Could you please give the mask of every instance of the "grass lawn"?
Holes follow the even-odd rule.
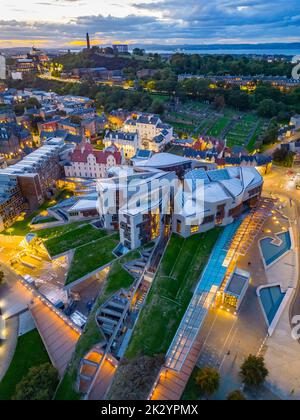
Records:
[[[131,358],[142,355],[152,356],[158,354],[165,354],[169,347],[183,316],[192,297],[193,291],[206,264],[213,248],[221,231],[220,229],[215,229],[209,232],[193,236],[187,239],[184,239],[173,233],[154,281],[153,285],[134,331],[133,335],[126,353],[126,357]]]
[[[42,230],[35,231],[35,234],[39,237],[46,241],[48,240],[57,238],[61,236],[78,228],[78,227],[86,225],[89,222],[79,221],[81,222],[76,222],[55,227],[51,228],[47,228]]]
[[[76,249],[67,278],[66,284],[69,284],[102,267],[113,261],[116,258],[112,252],[115,249],[119,242],[119,234],[113,234],[113,235],[98,239],[88,243]]]
[[[166,122],[173,126],[173,127],[175,130],[176,131],[184,133],[189,135],[189,134],[193,133],[196,127],[195,125],[191,124],[186,124],[175,122],[169,119],[167,119]]]
[[[102,229],[98,229],[88,223],[84,224],[78,225],[73,226],[73,229],[66,231],[60,235],[46,240],[44,243],[51,256],[59,255],[73,249],[77,248],[86,244],[105,237],[109,234]]]
[[[221,135],[225,128],[228,124],[230,120],[228,118],[224,117],[223,117],[219,119],[211,129],[207,133],[209,136],[218,137]]]
[[[16,386],[28,372],[30,368],[46,363],[51,363],[42,341],[37,330],[36,329],[20,337],[19,337],[16,350],[11,364],[6,374],[0,384],[0,400],[10,400],[14,394]]]
[[[155,101],[163,104],[168,102],[170,101],[170,97],[169,95],[159,94],[151,93],[150,95]]]
[[[262,133],[263,131],[263,127],[264,123],[261,121],[254,134],[250,140],[247,146],[247,150],[250,152],[252,152],[254,149],[257,141],[259,137]]]
[[[121,289],[128,289],[131,287],[133,280],[132,276],[127,270],[123,268],[123,264],[130,261],[141,258],[140,252],[136,251],[132,251],[120,259],[115,261],[112,265],[105,285],[104,290],[100,297],[99,304],[103,303],[112,295]]]
[[[189,401],[194,400],[198,400],[202,397],[198,386],[195,381],[197,375],[199,370],[201,370],[199,368],[195,367],[187,384],[183,394],[181,398],[183,400]]]

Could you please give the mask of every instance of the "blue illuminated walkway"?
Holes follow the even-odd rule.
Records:
[[[233,239],[243,220],[239,220],[225,227],[214,248],[209,261],[200,279],[192,299],[179,327],[168,352],[166,366],[171,369],[178,371],[182,368],[184,362],[198,334],[207,314],[211,304],[214,302],[217,292],[223,282],[228,266],[225,261]]]

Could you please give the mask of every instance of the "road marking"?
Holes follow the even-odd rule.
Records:
[[[218,314],[217,311],[213,322],[212,323],[207,335],[205,340],[202,346],[203,349],[205,347],[208,340],[212,332],[214,326],[216,322],[218,317]]]
[[[238,331],[238,329],[237,327],[232,335],[229,346],[228,346],[230,350],[230,348],[232,343]],[[227,354],[228,353],[226,353],[223,358],[220,365],[219,370],[221,371],[223,365],[225,361]],[[231,330],[229,334],[231,334],[232,330]],[[232,326],[235,327],[235,325]],[[229,339],[229,336],[228,337]]]

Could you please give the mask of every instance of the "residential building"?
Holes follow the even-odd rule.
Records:
[[[61,119],[58,123],[58,129],[67,131],[68,132],[73,135],[81,135],[83,134],[83,130],[81,124],[81,123],[74,122],[69,119],[70,118],[64,118],[66,119]]]
[[[0,177],[5,185],[3,189],[4,193],[0,196],[5,203],[13,199],[16,190],[20,191],[25,204],[22,209],[31,212],[43,203],[45,199],[50,199],[56,188],[56,181],[62,177],[63,173],[63,163],[68,157],[74,146],[65,145],[62,139],[53,139],[48,141],[45,145],[28,155],[21,161],[4,169],[0,169]],[[20,206],[10,210],[14,216],[10,216],[10,220],[20,214]],[[10,187],[11,178],[16,185],[11,191]]]
[[[128,44],[113,44],[112,46],[114,53],[124,54],[128,54],[129,52],[129,48]]]
[[[41,131],[40,134],[40,138],[41,142],[44,142],[53,138],[60,138],[65,141],[64,142],[68,144],[72,144],[76,145],[81,143],[83,141],[84,137],[83,135],[75,135],[71,134],[64,130],[58,130],[58,129],[54,131]]]
[[[106,131],[104,139],[104,144],[106,148],[112,145],[116,146],[118,149],[123,151],[125,158],[130,159],[135,156],[136,153],[139,148],[139,138],[136,132],[129,133],[131,132],[117,131]]]
[[[26,146],[32,146],[32,136],[29,130],[18,124],[14,122],[8,122],[6,123],[0,123],[0,155],[4,156],[8,158],[12,158],[18,156]]]
[[[12,225],[16,220],[19,215],[24,211],[26,207],[24,198],[18,180],[18,176],[14,174],[6,173],[5,169],[1,169],[0,172],[0,232]]]
[[[293,126],[294,126],[294,130],[299,130],[300,128],[300,115],[296,115],[292,117],[291,116],[290,125]]]
[[[122,153],[114,146],[109,147],[102,151],[100,150],[94,150],[91,144],[84,142],[77,146],[71,155],[69,160],[64,167],[66,177],[79,178],[103,178],[107,176],[107,172],[109,168],[121,165],[123,161]]]
[[[19,154],[20,150],[20,147],[19,140],[14,131],[9,125],[10,124],[1,124],[0,127],[0,155],[4,156],[7,158],[11,158],[15,157]]]
[[[8,107],[7,108],[1,109],[0,112],[0,124],[5,123],[11,122],[15,122],[16,120],[16,116],[12,109],[13,108]]]
[[[123,129],[126,132],[137,133],[139,137],[140,148],[153,151],[154,152],[159,152],[163,151],[168,144],[172,141],[173,137],[173,129],[169,124],[164,124],[158,116],[151,114],[138,114],[136,118],[131,118],[126,121],[125,122]]]
[[[54,117],[48,120],[38,123],[38,127],[39,133],[40,134],[43,132],[54,132],[58,129],[58,125],[61,118],[58,116],[54,116]]]
[[[0,54],[0,80],[5,80],[6,78],[6,59],[4,55]]]

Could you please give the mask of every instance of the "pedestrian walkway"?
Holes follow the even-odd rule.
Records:
[[[17,316],[9,319],[5,321],[6,339],[1,346],[0,353],[0,383],[7,371],[13,358],[17,344],[18,336],[19,325],[19,321]]]
[[[154,385],[153,390],[150,396],[150,400],[180,400],[183,392],[185,388],[198,359],[202,343],[200,337],[199,333],[196,339],[183,364],[182,369],[178,372],[176,372],[167,368],[163,368],[160,373],[159,378],[156,384]]]
[[[80,334],[63,320],[60,316],[39,298],[35,297],[33,302],[30,306],[30,310],[50,358],[52,363],[58,371],[61,377],[62,377],[70,361]]]
[[[184,362],[190,351],[204,321],[211,305],[214,301],[225,276],[229,265],[231,261],[228,257],[236,232],[241,224],[241,220],[238,220],[225,228],[218,240],[211,255],[210,259],[200,279],[193,297],[182,320],[167,354],[166,367],[179,371],[182,369]]]

